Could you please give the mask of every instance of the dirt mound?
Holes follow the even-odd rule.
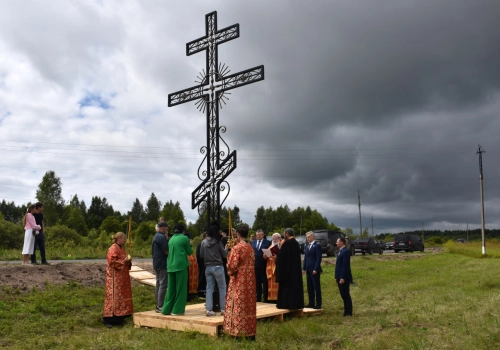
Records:
[[[4,291],[9,290],[18,290],[25,294],[34,288],[41,290],[46,288],[47,284],[52,285],[63,285],[72,282],[76,282],[86,286],[104,286],[105,282],[106,267],[106,263],[72,263],[62,262],[49,265],[29,265],[25,266],[19,265],[8,265],[0,266],[0,284]],[[142,263],[134,264],[148,271],[153,273],[151,263]]]

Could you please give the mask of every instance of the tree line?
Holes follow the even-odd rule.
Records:
[[[75,194],[66,202],[62,196],[62,184],[61,180],[54,171],[47,171],[43,177],[36,192],[36,199],[44,204],[44,219],[47,235],[52,243],[67,244],[97,244],[101,242],[104,247],[109,243],[109,234],[120,231],[127,232],[129,217],[132,217],[132,232],[134,239],[144,242],[149,242],[154,232],[154,226],[162,216],[172,228],[178,222],[186,224],[186,230],[193,237],[200,235],[206,228],[207,221],[206,212],[202,212],[196,221],[186,223],[186,219],[178,201],[167,200],[163,204],[153,192],[144,204],[136,197],[129,212],[123,213],[114,209],[105,197],[93,196],[89,206]],[[293,210],[286,205],[274,209],[261,207],[257,209],[252,227],[254,231],[261,229],[267,234],[275,232],[282,233],[286,227],[291,227],[299,234],[315,229],[324,228],[339,230],[334,224],[329,222],[321,213],[308,207],[299,207]],[[13,202],[7,202],[4,198],[0,203],[0,246],[6,248],[18,248],[22,243],[23,229],[21,223],[27,208],[31,203],[17,205]],[[240,217],[240,209],[236,205],[232,207],[222,207],[220,228],[228,227],[228,212],[230,209],[233,227],[244,223]]]

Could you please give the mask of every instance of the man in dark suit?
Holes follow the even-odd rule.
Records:
[[[337,241],[337,247],[339,248],[339,252],[336,261],[335,276],[338,286],[340,294],[344,302],[344,312],[343,316],[352,316],[352,301],[349,290],[349,287],[353,280],[350,265],[350,251],[346,247],[346,240],[344,237],[340,237]]]
[[[255,254],[255,264],[256,286],[256,301],[259,302],[263,301],[267,303],[268,289],[268,283],[266,273],[266,260],[262,251],[263,248],[270,248],[271,242],[265,238],[263,230],[258,230],[256,234],[257,239],[251,242],[251,244]]]
[[[322,252],[321,245],[315,242],[315,236],[313,232],[308,232],[306,235],[307,244],[305,248],[305,253],[303,267],[303,271],[306,275],[307,281],[307,287],[309,302],[305,307],[317,309],[322,309],[322,298],[320,280],[320,275],[322,272],[321,264],[322,258]]]

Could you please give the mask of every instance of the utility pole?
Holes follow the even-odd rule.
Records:
[[[300,228],[299,235],[301,235],[302,221],[302,215],[301,213],[300,222]]]
[[[422,220],[422,242],[426,243],[425,242],[424,235],[424,223]]]
[[[485,153],[484,149],[479,145],[478,144],[478,149],[476,153],[477,154],[479,155],[479,159],[480,179],[480,188],[481,210],[481,221],[482,227],[481,225],[482,239],[482,254],[484,255],[486,254],[485,239],[485,229],[484,208],[484,204],[483,183],[483,173],[482,158],[482,154]]]
[[[469,231],[468,228],[468,221],[467,223],[466,237],[467,243],[469,240],[468,235]]]
[[[374,236],[374,231],[373,226],[374,228],[373,220],[373,216],[371,216],[372,228],[372,236]]]
[[[359,213],[360,229],[360,237],[362,237],[362,232],[363,234],[362,228],[361,211],[360,194],[358,189],[358,201]]]

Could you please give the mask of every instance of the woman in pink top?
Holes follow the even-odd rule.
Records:
[[[23,256],[23,261],[22,265],[28,265],[29,258],[32,253],[33,255],[35,240],[35,235],[38,234],[38,230],[40,230],[40,226],[36,224],[36,220],[32,214],[35,212],[35,205],[31,204],[28,208],[26,214],[23,219],[24,229],[25,227],[25,232],[24,243],[22,252]]]

